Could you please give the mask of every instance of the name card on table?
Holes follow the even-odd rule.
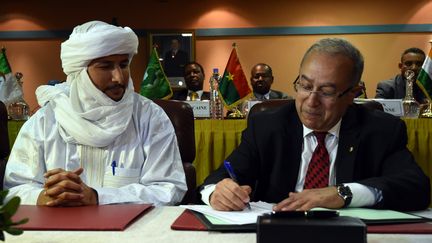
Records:
[[[384,111],[395,116],[397,116],[401,117],[404,115],[404,111],[402,101],[401,99],[373,99],[376,101],[382,104]]]
[[[354,99],[354,102],[359,104],[364,103],[370,101],[374,101],[378,102],[383,106],[384,112],[391,114],[395,116],[402,117],[404,114],[403,106],[402,101],[401,99]]]
[[[209,118],[210,116],[210,102],[208,101],[183,101],[191,105],[193,112],[195,118]]]

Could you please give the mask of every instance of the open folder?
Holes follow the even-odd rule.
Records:
[[[135,220],[148,211],[154,206],[147,204],[116,204],[114,205],[103,205],[72,207],[53,207],[29,205],[21,205],[12,220],[27,218],[30,220],[25,224],[16,227],[26,230],[67,230],[122,231]]]
[[[171,229],[176,230],[210,231],[233,232],[256,232],[256,224],[246,224],[242,225],[214,223],[212,219],[201,213],[187,209],[171,224]],[[425,222],[430,220],[420,217],[413,217],[407,216],[406,221],[400,218],[395,218],[392,220],[378,219],[370,225],[373,220],[363,220],[367,225],[367,233],[390,233],[413,234],[428,234],[432,233],[432,223]]]

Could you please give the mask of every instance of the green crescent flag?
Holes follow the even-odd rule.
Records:
[[[153,48],[150,57],[147,68],[145,72],[143,80],[141,84],[140,94],[150,99],[169,99],[172,95],[172,90],[169,82],[165,74],[161,64],[159,60],[159,57],[157,53],[156,48]]]
[[[6,55],[5,51],[7,51],[3,47],[0,53],[0,72],[4,75],[12,72],[8,61]]]
[[[429,101],[431,100],[432,96],[432,49],[431,49],[424,62],[421,70],[417,78],[417,82],[416,82],[419,87],[425,95]]]

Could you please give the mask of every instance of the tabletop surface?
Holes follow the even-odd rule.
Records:
[[[159,207],[153,209],[127,228],[125,231],[25,231],[21,236],[13,236],[5,233],[7,243],[12,243],[16,242],[25,243],[64,243],[68,242],[85,243],[105,243],[109,242],[134,243],[138,242],[175,243],[197,243],[201,242],[212,243],[243,243],[247,243],[256,242],[256,233],[225,233],[197,231],[179,231],[171,230],[170,226],[175,219],[182,213],[184,209],[179,207]],[[389,242],[393,243],[406,242],[432,242],[432,235],[384,234],[368,234],[368,243]]]

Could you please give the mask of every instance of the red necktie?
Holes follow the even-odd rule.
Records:
[[[317,139],[318,144],[314,151],[310,162],[307,171],[304,185],[304,189],[319,188],[327,187],[329,183],[329,155],[327,150],[325,146],[325,138],[328,132],[313,132]]]

